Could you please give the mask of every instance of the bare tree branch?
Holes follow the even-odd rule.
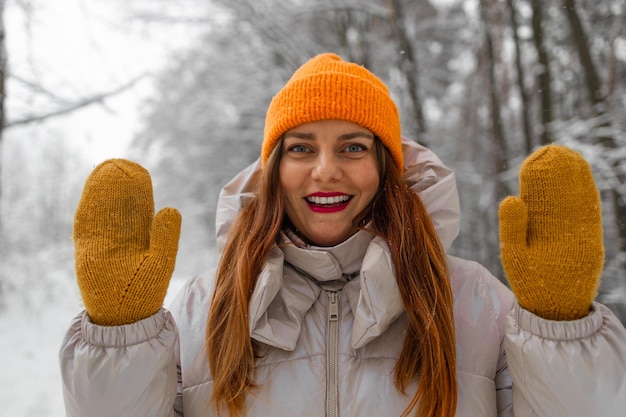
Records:
[[[70,103],[72,100],[65,99],[57,95],[53,92],[45,88],[40,84],[34,81],[28,80],[12,73],[8,73],[6,77],[18,82],[28,88],[31,92],[43,95],[48,97],[56,101],[64,103]]]
[[[77,110],[96,103],[102,103],[107,99],[119,94],[131,88],[148,75],[147,73],[143,73],[122,86],[108,92],[97,94],[93,96],[82,99],[65,107],[46,113],[28,116],[23,118],[12,121],[8,121],[4,126],[5,129],[11,128],[16,126],[39,122],[52,118],[71,113]]]

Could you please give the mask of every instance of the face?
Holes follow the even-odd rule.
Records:
[[[374,145],[374,136],[372,132],[356,124],[341,120],[322,120],[301,125],[287,132],[284,136],[279,171],[280,184],[285,196],[286,214],[300,236],[317,246],[334,246],[344,241],[358,230],[352,224],[355,217],[371,203],[377,192],[380,181]]]

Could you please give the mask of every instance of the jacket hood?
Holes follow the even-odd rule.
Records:
[[[454,172],[445,166],[437,156],[430,150],[407,138],[403,138],[402,145],[405,169],[403,177],[420,196],[434,224],[444,248],[448,250],[459,232],[460,222],[460,205]],[[261,163],[259,158],[243,170],[224,186],[220,193],[216,213],[216,235],[218,255],[223,251],[228,231],[237,215],[246,201],[254,195],[261,170]]]
[[[285,234],[281,234],[279,246],[272,251],[259,277],[250,299],[249,326],[252,338],[271,346],[290,351],[296,349],[306,314],[317,301],[322,290],[343,292],[353,316],[350,344],[354,350],[363,347],[385,332],[404,311],[404,307],[396,279],[389,279],[395,275],[387,244],[380,238],[361,230],[335,247],[313,247],[301,248],[291,242]]]

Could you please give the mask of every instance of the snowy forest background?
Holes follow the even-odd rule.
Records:
[[[504,280],[498,249],[497,207],[505,195],[516,194],[519,164],[535,148],[555,141],[581,151],[592,165],[603,200],[606,263],[598,300],[606,304],[626,323],[626,35],[624,0],[179,0],[135,0],[131,2],[99,0],[0,0],[2,54],[0,64],[0,354],[6,359],[0,374],[0,399],[7,416],[64,416],[56,355],[69,320],[82,308],[75,280],[71,237],[73,216],[86,177],[96,164],[109,157],[131,158],[148,168],[153,177],[156,207],[175,206],[183,215],[183,231],[171,293],[187,278],[214,265],[214,218],[217,193],[231,176],[256,158],[260,149],[265,110],[271,98],[298,66],[317,53],[331,51],[370,68],[387,83],[401,110],[404,134],[433,149],[457,174],[463,214],[461,232],[452,249],[453,254],[478,261]]]

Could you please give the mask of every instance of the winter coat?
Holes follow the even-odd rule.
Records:
[[[246,395],[247,416],[399,416],[406,407],[419,384],[417,380],[408,387],[406,396],[399,393],[393,384],[393,370],[402,348],[407,322],[386,242],[365,232],[360,232],[333,248],[299,247],[285,233],[269,256],[250,299],[250,335],[261,347],[254,378],[259,388]],[[626,330],[606,307],[595,302],[589,316],[576,321],[558,322],[541,319],[518,306],[511,292],[479,264],[450,256],[448,260],[453,293],[457,350],[458,416],[468,417],[511,416],[524,417],[539,416],[556,417],[625,416],[626,404]],[[212,382],[204,348],[205,326],[213,288],[213,273],[189,280],[170,308],[131,325],[104,328],[91,323],[85,311],[73,320],[60,353],[67,416],[216,416],[211,403]],[[454,176],[431,152],[415,144],[404,143],[405,159],[412,164],[405,174],[426,205],[444,246],[449,247],[458,232],[459,207]],[[250,193],[250,186],[258,173],[258,163],[244,171],[223,189],[218,210],[218,242],[220,246],[232,219]]]

